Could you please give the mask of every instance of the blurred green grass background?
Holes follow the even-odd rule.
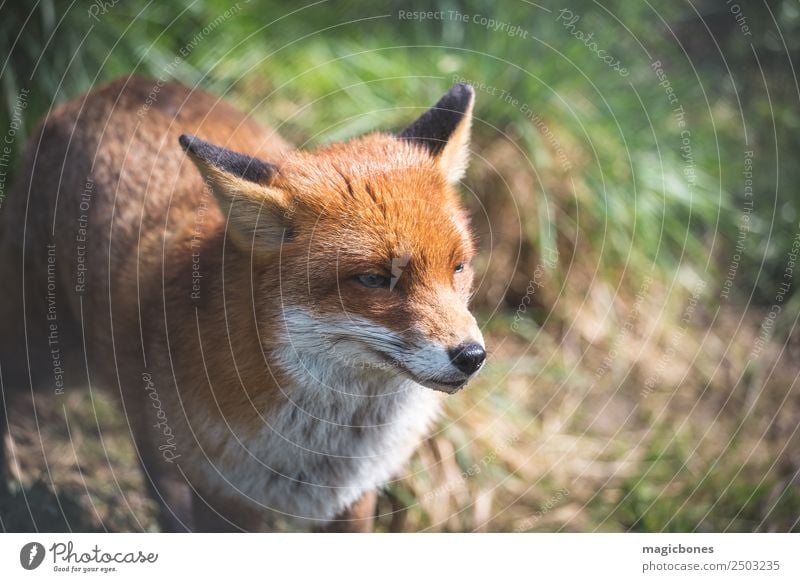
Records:
[[[381,496],[379,527],[389,530],[607,531],[708,531],[797,530],[800,513],[797,364],[800,348],[796,326],[800,300],[793,284],[763,352],[752,352],[798,231],[798,83],[792,65],[800,47],[800,7],[790,0],[741,4],[739,21],[729,2],[668,3],[571,1],[568,5],[519,1],[317,2],[302,6],[263,0],[78,4],[53,0],[3,6],[0,129],[10,126],[21,90],[27,95],[22,127],[11,146],[17,156],[25,137],[51,106],[105,81],[135,73],[206,88],[248,111],[303,148],[372,131],[399,129],[457,80],[467,79],[478,87],[472,166],[463,187],[481,245],[475,304],[488,338],[491,362],[476,385],[449,402],[447,416],[415,457],[409,471]],[[27,456],[17,475],[52,508],[58,496],[68,496],[72,528],[147,529],[155,527],[116,410],[101,399],[111,443],[108,460],[98,452],[95,419],[80,396],[68,408],[71,432],[86,448],[65,451],[48,476],[41,470],[39,434],[15,445]],[[67,433],[59,410],[41,438],[57,448]],[[752,152],[753,208],[749,214],[745,192],[745,152]],[[621,63],[625,76],[598,57],[589,42]],[[415,11],[441,11],[441,18],[421,20],[400,15]],[[119,473],[122,485],[110,488],[108,471]],[[66,517],[39,521],[63,529]],[[670,103],[665,77],[677,100]]]

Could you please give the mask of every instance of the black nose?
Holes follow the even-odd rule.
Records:
[[[480,344],[475,343],[463,344],[449,351],[451,361],[456,368],[468,375],[475,373],[482,365],[486,357],[486,353],[484,349]]]

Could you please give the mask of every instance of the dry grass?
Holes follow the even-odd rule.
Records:
[[[777,343],[762,355],[754,374],[742,370],[743,353],[724,354],[726,320],[710,331],[702,348],[689,339],[677,354],[655,390],[645,397],[640,388],[657,364],[658,351],[641,349],[644,338],[631,336],[610,369],[598,379],[607,349],[587,345],[585,354],[541,334],[534,346],[493,333],[489,341],[504,346],[483,378],[464,395],[450,401],[448,418],[416,457],[411,474],[392,489],[397,497],[411,504],[405,522],[406,530],[485,531],[778,531],[797,530],[800,513],[798,416],[800,399],[792,388],[797,373],[790,363],[798,357],[797,344],[782,353]],[[738,339],[746,346],[748,331],[740,331]],[[737,386],[730,380],[744,376]]]
[[[726,339],[740,319],[734,312],[722,312],[708,333],[689,333],[653,392],[643,397],[642,386],[665,351],[657,347],[669,341],[670,331],[658,326],[658,336],[647,339],[654,325],[644,310],[635,330],[616,344],[613,333],[590,345],[579,332],[549,333],[536,329],[527,339],[507,331],[508,320],[494,320],[487,334],[493,360],[476,383],[448,401],[447,412],[433,435],[420,449],[403,477],[388,487],[380,502],[378,528],[391,531],[708,531],[797,530],[800,515],[798,413],[800,406],[796,390],[792,391],[800,345],[770,345],[750,372],[741,367],[746,355],[740,351],[754,339],[754,320],[739,328],[735,343]],[[25,486],[1,504],[4,528],[32,529],[31,514],[41,530],[154,531],[154,507],[146,497],[124,421],[107,395],[73,392],[59,410],[37,401],[38,428],[31,409],[19,403],[12,409],[15,475]],[[616,345],[618,357],[608,366],[608,345]]]

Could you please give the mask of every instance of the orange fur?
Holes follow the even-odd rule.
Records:
[[[291,150],[279,137],[207,94],[167,83],[150,103],[154,81],[129,77],[54,109],[31,140],[21,177],[1,217],[6,294],[10,299],[2,315],[9,324],[0,336],[0,361],[7,378],[18,384],[52,385],[52,366],[44,333],[49,328],[43,294],[48,284],[45,244],[52,241],[56,250],[55,299],[68,385],[99,384],[120,395],[143,464],[163,505],[161,519],[164,528],[256,528],[263,512],[249,500],[210,481],[208,476],[231,459],[229,435],[246,444],[263,432],[272,412],[291,405],[297,380],[275,360],[293,330],[281,329],[287,307],[299,307],[321,321],[340,316],[367,321],[398,336],[451,349],[466,341],[482,341],[467,305],[473,277],[469,264],[474,252],[468,224],[453,183],[464,169],[472,103],[442,154],[433,155],[412,141],[378,133],[309,152]],[[187,132],[226,148],[276,165],[278,173],[266,184],[248,181],[180,149],[177,138]],[[84,290],[76,292],[76,223],[88,212],[87,281]],[[404,257],[397,285],[390,290],[364,288],[357,277],[368,272],[391,278],[393,258]],[[175,440],[170,461],[148,390],[156,392]],[[88,179],[92,185],[90,209],[84,213],[80,200]],[[194,493],[194,527],[188,513],[187,481]],[[370,508],[355,503],[362,522]],[[25,334],[29,337],[28,355],[19,348]],[[360,407],[353,418],[368,417],[369,409]],[[251,462],[252,451],[243,451],[241,463]],[[401,365],[392,374],[406,374]]]

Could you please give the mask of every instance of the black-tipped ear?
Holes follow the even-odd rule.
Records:
[[[178,140],[196,166],[207,185],[214,195],[227,222],[226,231],[240,249],[250,252],[270,252],[279,249],[291,230],[291,221],[289,215],[290,204],[286,192],[268,183],[277,173],[277,167],[260,160],[219,147],[193,136],[183,135]]]
[[[241,154],[215,145],[190,134],[182,134],[178,141],[185,151],[197,160],[213,166],[222,171],[251,182],[267,185],[278,170],[275,166],[248,155]]]
[[[441,168],[450,183],[455,183],[463,177],[468,162],[470,131],[475,95],[474,89],[469,84],[457,84],[450,89],[437,103],[396,137],[408,140],[423,147],[438,159]]]
[[[403,131],[397,137],[414,141],[426,147],[435,156],[441,152],[471,109],[474,102],[475,91],[469,84],[457,84],[450,89],[437,103]]]

